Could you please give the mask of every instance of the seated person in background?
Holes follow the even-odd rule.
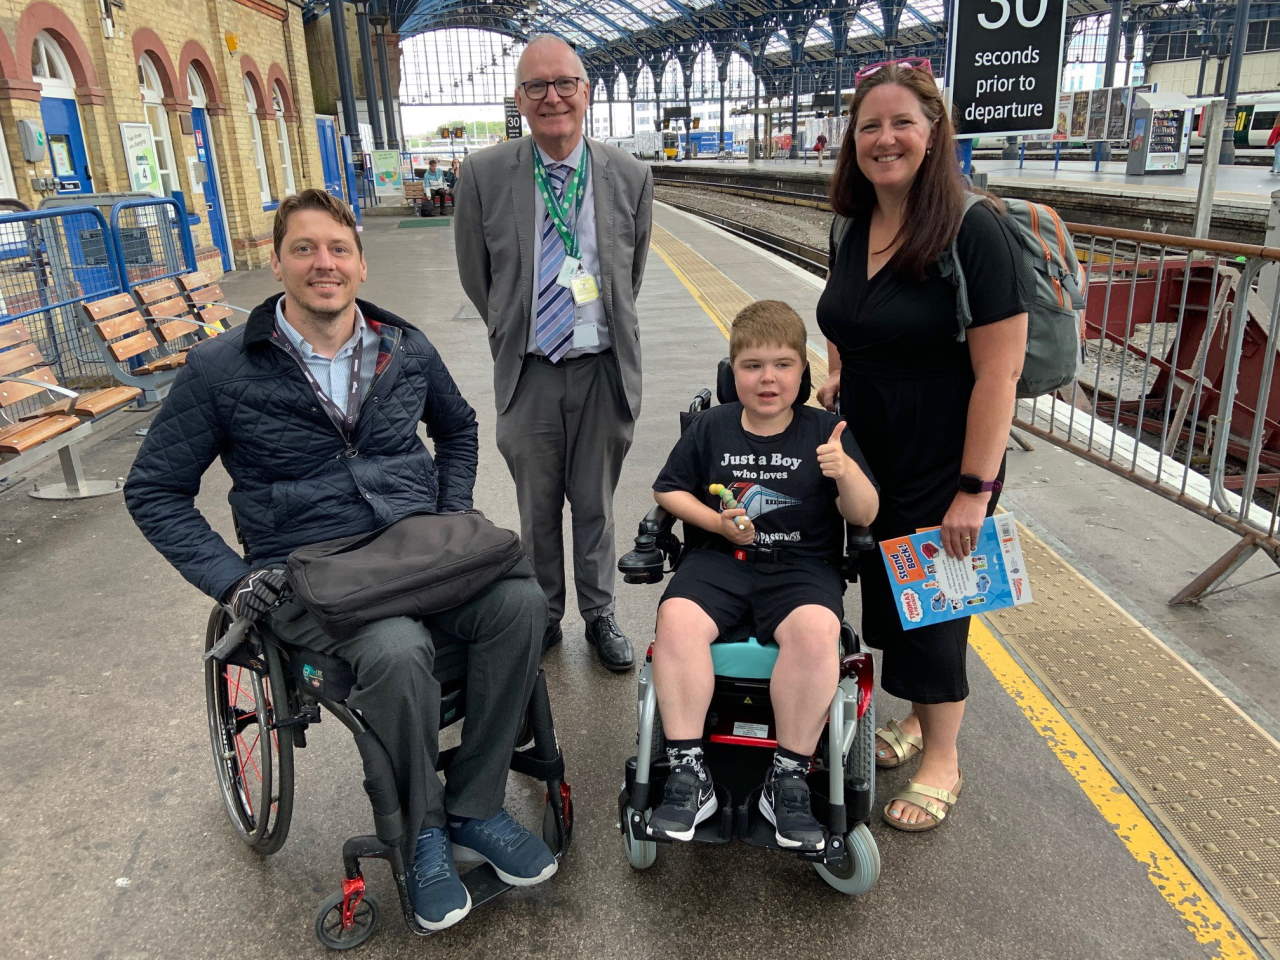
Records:
[[[447,181],[444,172],[439,169],[437,159],[431,158],[428,164],[428,169],[424,172],[423,179],[424,190],[429,201],[433,202],[438,195],[442,206],[446,197],[451,197],[451,188]]]
[[[715,682],[709,647],[720,633],[744,621],[754,624],[757,636],[771,637],[780,647],[770,686],[779,744],[759,804],[783,848],[819,852],[824,846],[824,829],[813,815],[805,776],[837,685],[844,582],[838,568],[844,545],[844,524],[869,525],[878,510],[878,496],[851,435],[833,413],[795,403],[805,365],[806,330],[799,316],[785,302],[759,301],[743,309],[733,321],[730,353],[739,402],[718,405],[698,415],[681,436],[654,484],[656,502],[685,523],[689,548],[664,594],[657,616],[653,675],[671,768],[663,796],[649,823],[654,833],[685,841],[718,807],[701,737]],[[707,489],[714,482],[730,488],[743,506],[727,510]]]
[[[548,847],[502,810],[510,759],[536,675],[546,623],[546,601],[533,576],[502,579],[466,603],[420,621],[400,616],[368,623],[347,640],[333,639],[295,598],[276,604],[285,582],[280,566],[292,550],[307,544],[376,530],[413,513],[470,510],[477,462],[477,421],[434,346],[410,323],[355,296],[368,271],[350,208],[323,190],[308,189],[283,201],[275,214],[271,268],[285,289],[256,307],[244,326],[194,347],[146,436],[125,485],[125,503],[145,536],[186,579],[241,617],[265,615],[279,639],[348,661],[357,679],[347,703],[362,713],[391,758],[404,822],[414,910],[422,927],[438,931],[464,918],[471,900],[454,866],[453,854],[490,861],[503,881],[530,886],[550,877],[558,866]],[[436,770],[441,689],[432,672],[437,636],[468,644],[467,710],[460,748],[445,787]],[[210,526],[194,504],[204,472],[219,457],[232,480],[230,499],[247,554],[243,559]],[[417,435],[420,421],[433,441],[435,458]]]
[[[448,188],[452,191],[455,187],[460,172],[461,162],[455,158],[451,160],[450,169],[444,172],[443,177]]]

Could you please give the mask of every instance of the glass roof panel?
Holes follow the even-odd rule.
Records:
[[[864,4],[859,7],[859,11],[849,31],[850,37],[860,37],[870,35],[879,35],[883,33],[883,23],[882,14],[877,4]]]

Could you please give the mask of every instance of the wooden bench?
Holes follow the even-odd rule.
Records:
[[[183,292],[172,277],[161,280],[135,286],[132,292],[145,320],[150,321],[150,328],[160,342],[170,346],[174,351],[184,351],[195,343],[202,328]]]
[[[143,394],[141,389],[131,386],[119,386],[81,393],[60,385],[23,322],[14,322],[0,325],[0,474],[24,473],[56,452],[61,459],[64,482],[33,488],[31,496],[46,499],[71,499],[102,495],[120,490],[119,482],[86,480],[75,444],[90,434],[101,419],[127,406]]]
[[[160,399],[175,375],[174,370],[186,362],[186,350],[163,345],[158,335],[159,326],[148,322],[131,294],[121,293],[81,304],[81,309],[104,360],[116,380],[126,385],[140,388],[152,399]],[[161,320],[160,326],[169,321]]]
[[[176,277],[177,282],[182,289],[188,304],[203,326],[208,328],[207,335],[217,335],[212,331],[225,332],[226,322],[234,312],[241,312],[247,316],[251,311],[227,303],[221,285],[202,271],[195,271]]]

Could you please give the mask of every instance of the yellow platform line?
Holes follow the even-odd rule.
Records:
[[[1218,950],[1214,956],[1223,960],[1256,960],[1257,956],[1211,893],[1203,886],[1124,789],[1006,649],[982,619],[974,617],[968,641],[1035,729],[1137,862],[1144,865],[1150,882],[1184,922],[1198,942]],[[1020,536],[1027,537],[1029,532],[1020,525]]]
[[[1149,881],[1179,916],[1197,942],[1217,950],[1216,960],[1257,960],[1257,955],[1241,934],[1240,930],[1106,767],[979,617],[972,618],[969,642],[1046,743],[1137,862],[1145,865]],[[733,314],[752,299],[717,267],[656,223],[650,245],[727,339]],[[820,366],[823,380],[826,375],[826,358],[809,346],[810,366]],[[701,277],[713,279],[718,294],[714,302],[704,294]],[[1030,539],[1035,536],[1020,524],[1020,536]],[[818,369],[813,370],[814,381],[820,383]]]

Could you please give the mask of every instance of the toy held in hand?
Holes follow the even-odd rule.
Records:
[[[726,509],[735,509],[739,507],[739,503],[728,488],[718,483],[709,484],[708,492],[720,498]],[[734,522],[739,530],[746,530],[748,520],[743,516],[734,517]]]

